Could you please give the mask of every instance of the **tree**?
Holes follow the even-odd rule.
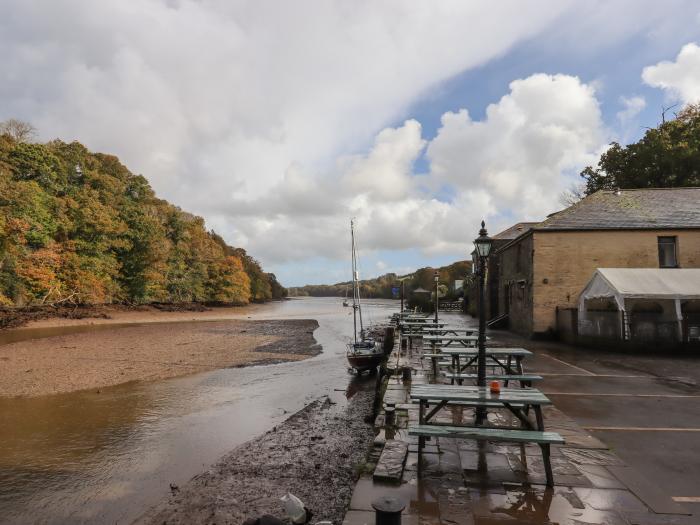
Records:
[[[31,124],[15,119],[10,119],[0,123],[0,135],[8,135],[15,141],[21,143],[28,142],[35,138],[36,134],[36,129]]]
[[[90,152],[78,142],[68,144],[58,140],[43,144],[26,142],[28,129],[14,124],[0,134],[0,305],[75,303],[212,301],[237,304],[283,297],[287,294],[273,274],[265,273],[258,262],[243,250],[229,246],[215,233],[206,230],[204,220],[157,198],[145,178],[131,173],[115,156]]]
[[[596,168],[588,166],[580,173],[586,184],[585,193],[590,194],[601,189],[671,187],[687,187],[700,186],[700,105],[687,105],[674,119],[662,122],[658,127],[647,130],[644,136],[638,142],[624,146],[614,141],[608,150],[602,155]]]

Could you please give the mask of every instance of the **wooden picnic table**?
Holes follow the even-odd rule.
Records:
[[[499,393],[492,393],[489,387],[446,385],[440,384],[422,384],[411,387],[410,396],[412,400],[418,400],[420,404],[419,417],[419,424],[429,424],[436,413],[450,403],[468,404],[472,406],[493,406],[497,404],[502,405],[515,415],[521,423],[522,428],[544,431],[544,423],[541,410],[542,406],[551,404],[550,400],[540,391],[536,389],[502,388]],[[533,408],[536,418],[535,424],[531,421],[525,411],[529,407]],[[435,405],[432,410],[426,413],[430,404]]]
[[[523,348],[503,348],[487,347],[485,350],[486,360],[501,368],[508,374],[523,374],[522,360],[533,353]],[[478,348],[442,348],[440,353],[444,356],[450,357],[452,362],[452,372],[456,374],[461,374],[468,367],[474,365],[478,358]],[[459,361],[463,358],[465,359],[464,365]],[[456,380],[452,377],[452,384]]]
[[[478,331],[477,329],[443,326],[445,327],[428,327],[424,329],[424,332],[428,332],[432,335],[443,336],[451,335],[458,336],[468,336],[476,334]]]
[[[454,336],[428,335],[424,335],[423,339],[426,342],[435,343],[435,346],[439,346],[443,348],[449,347],[453,345],[465,347],[473,347],[478,341],[478,336],[474,335]]]
[[[419,453],[424,447],[426,438],[437,437],[470,438],[480,440],[523,442],[531,442],[540,444],[548,485],[553,485],[553,477],[550,460],[550,444],[559,444],[565,442],[559,434],[545,431],[542,407],[552,402],[538,389],[521,389],[503,388],[496,394],[491,392],[488,387],[443,385],[423,385],[412,386],[410,393],[411,400],[419,402],[419,424],[409,428],[409,435],[417,435],[419,439]],[[442,409],[449,405],[483,407],[499,406],[506,409],[516,417],[520,423],[520,427],[466,424],[441,424],[433,421],[433,417]],[[530,419],[529,412],[531,408],[535,416],[535,422]]]

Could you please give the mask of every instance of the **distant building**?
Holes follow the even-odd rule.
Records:
[[[551,215],[541,223],[523,223],[523,231],[518,233],[518,224],[497,235],[489,262],[488,281],[488,310],[491,318],[506,316],[509,328],[526,336],[557,332],[557,310],[576,308],[579,295],[598,268],[700,268],[700,188],[673,188],[669,189],[640,189],[596,192],[570,207]]]

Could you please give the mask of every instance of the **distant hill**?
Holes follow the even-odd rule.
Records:
[[[78,142],[68,143],[57,140],[44,144],[27,142],[27,134],[14,133],[19,122],[0,123],[0,305],[207,302],[238,304],[284,297],[286,293],[273,274],[264,272],[257,261],[240,248],[229,247],[218,234],[206,230],[204,220],[158,198],[144,177],[130,172],[115,156],[91,152]]]
[[[434,289],[434,276],[435,268],[427,267],[417,270],[411,274],[400,276],[391,272],[373,279],[360,280],[360,293],[363,298],[393,298],[392,288],[399,286],[399,280],[406,279],[404,286],[407,295],[413,290],[420,287],[430,291]],[[350,281],[329,285],[308,285],[300,287],[292,287],[288,290],[290,296],[337,297],[344,297],[348,288],[350,297],[352,294]],[[471,261],[459,261],[450,265],[438,268],[441,284],[446,285],[447,290],[442,290],[448,300],[453,299],[456,295],[453,290],[453,284],[455,280],[465,280],[471,273]]]

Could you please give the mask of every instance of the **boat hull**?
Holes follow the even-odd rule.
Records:
[[[354,369],[359,372],[375,369],[381,362],[383,357],[383,353],[375,354],[356,354],[348,353],[347,358],[349,365]]]
[[[383,352],[381,347],[377,345],[375,341],[371,339],[367,339],[353,344],[348,344],[347,360],[351,367],[359,372],[375,369],[381,362],[384,357]]]

